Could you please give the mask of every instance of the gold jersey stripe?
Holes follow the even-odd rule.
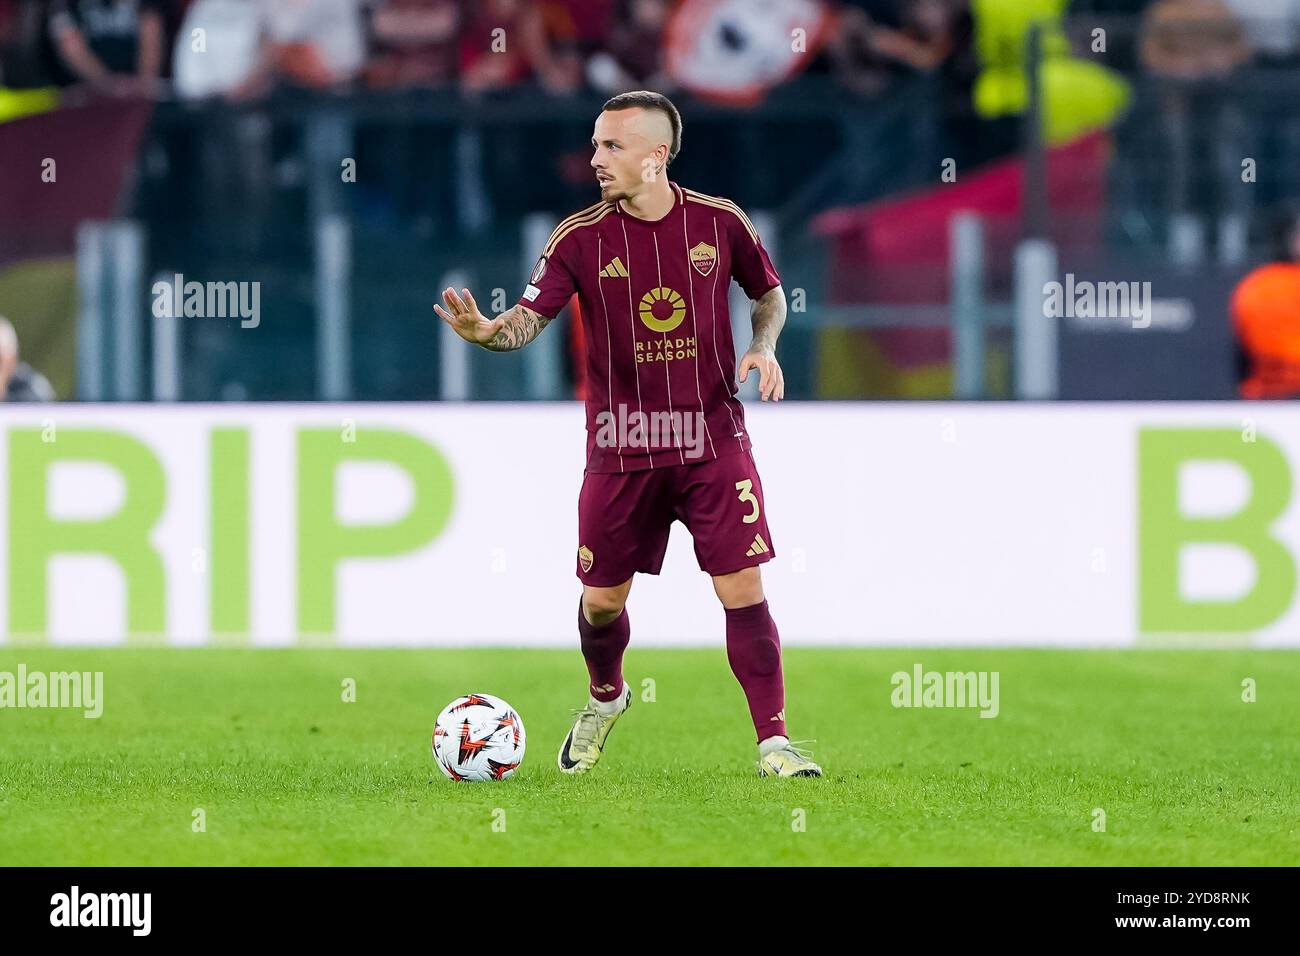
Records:
[[[759,237],[756,228],[750,219],[738,205],[728,200],[718,198],[699,196],[691,197],[694,201],[717,208],[732,212],[740,219],[755,242],[759,242]]]
[[[599,203],[578,212],[570,215],[558,223],[548,238],[545,248],[550,248],[559,233],[567,228],[570,224],[594,214],[603,206],[608,205],[604,203]]]
[[[742,221],[755,243],[759,242],[759,237],[756,229],[748,217],[740,207],[732,201],[719,197],[708,196],[686,189],[688,200],[732,212]]]
[[[565,235],[575,227],[594,221],[612,208],[608,203],[600,203],[570,216],[558,224],[548,239],[543,254],[550,255],[560,240]]]
[[[602,201],[577,212],[571,214],[559,222],[553,231],[552,236],[561,229],[573,221],[591,214],[608,204]]]
[[[752,222],[742,208],[733,201],[724,197],[712,196],[689,189],[685,191],[700,200],[706,202],[719,203],[735,212],[745,223],[750,230],[757,234],[757,231]]]
[[[544,249],[544,255],[548,257],[553,254],[555,248],[562,239],[570,232],[579,227],[593,224],[613,210],[613,205],[606,203],[600,203],[580,213],[571,216],[558,225],[551,235]]]
[[[760,239],[754,226],[739,208],[733,204],[729,205],[722,202],[715,202],[702,198],[690,197],[690,201],[696,202],[710,207],[733,213],[738,217],[747,230],[752,240],[757,244]]]

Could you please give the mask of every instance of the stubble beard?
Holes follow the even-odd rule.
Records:
[[[601,187],[601,197],[603,201],[612,203],[626,200],[631,198],[631,192],[614,184],[610,184]]]

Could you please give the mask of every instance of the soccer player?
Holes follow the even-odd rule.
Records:
[[[787,310],[780,279],[749,218],[731,201],[686,189],[667,178],[667,168],[681,148],[682,124],[677,108],[660,93],[625,92],[606,102],[594,125],[592,163],[602,200],[562,221],[549,238],[517,305],[491,320],[481,314],[469,290],[446,289],[437,312],[462,338],[493,351],[517,350],[533,340],[577,291],[587,346],[587,465],[579,498],[578,576],[583,586],[577,625],[590,679],[588,704],[579,712],[557,758],[562,772],[585,773],[599,760],[611,728],[633,699],[622,673],[622,658],[631,633],[626,604],[635,572],[659,573],[674,519],[691,531],[699,567],[710,575],[725,612],[728,661],[746,696],[758,739],[759,776],[821,776],[821,768],[787,739],[779,634],[765,599],[759,567],[774,556],[763,493],[739,400],[727,294],[734,277],[753,302],[751,344],[739,363],[739,381],[757,372],[761,400],[780,401],[785,382],[774,352]]]

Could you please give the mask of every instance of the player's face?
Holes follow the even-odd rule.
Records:
[[[655,139],[647,136],[644,129],[648,118],[644,109],[635,109],[601,112],[596,121],[592,140],[593,152],[591,163],[600,187],[602,200],[609,202],[633,198],[653,180],[666,152]]]

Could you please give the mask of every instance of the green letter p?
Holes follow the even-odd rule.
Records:
[[[408,433],[386,430],[357,430],[354,442],[344,441],[338,429],[303,429],[298,436],[299,493],[298,500],[298,616],[300,633],[332,633],[335,629],[335,575],[337,563],[346,558],[391,557],[417,549],[433,540],[443,530],[451,513],[453,478],[445,458],[428,443]],[[339,465],[355,461],[379,461],[398,466],[410,477],[414,491],[412,505],[405,515],[390,524],[342,525],[335,514],[336,480]]]

